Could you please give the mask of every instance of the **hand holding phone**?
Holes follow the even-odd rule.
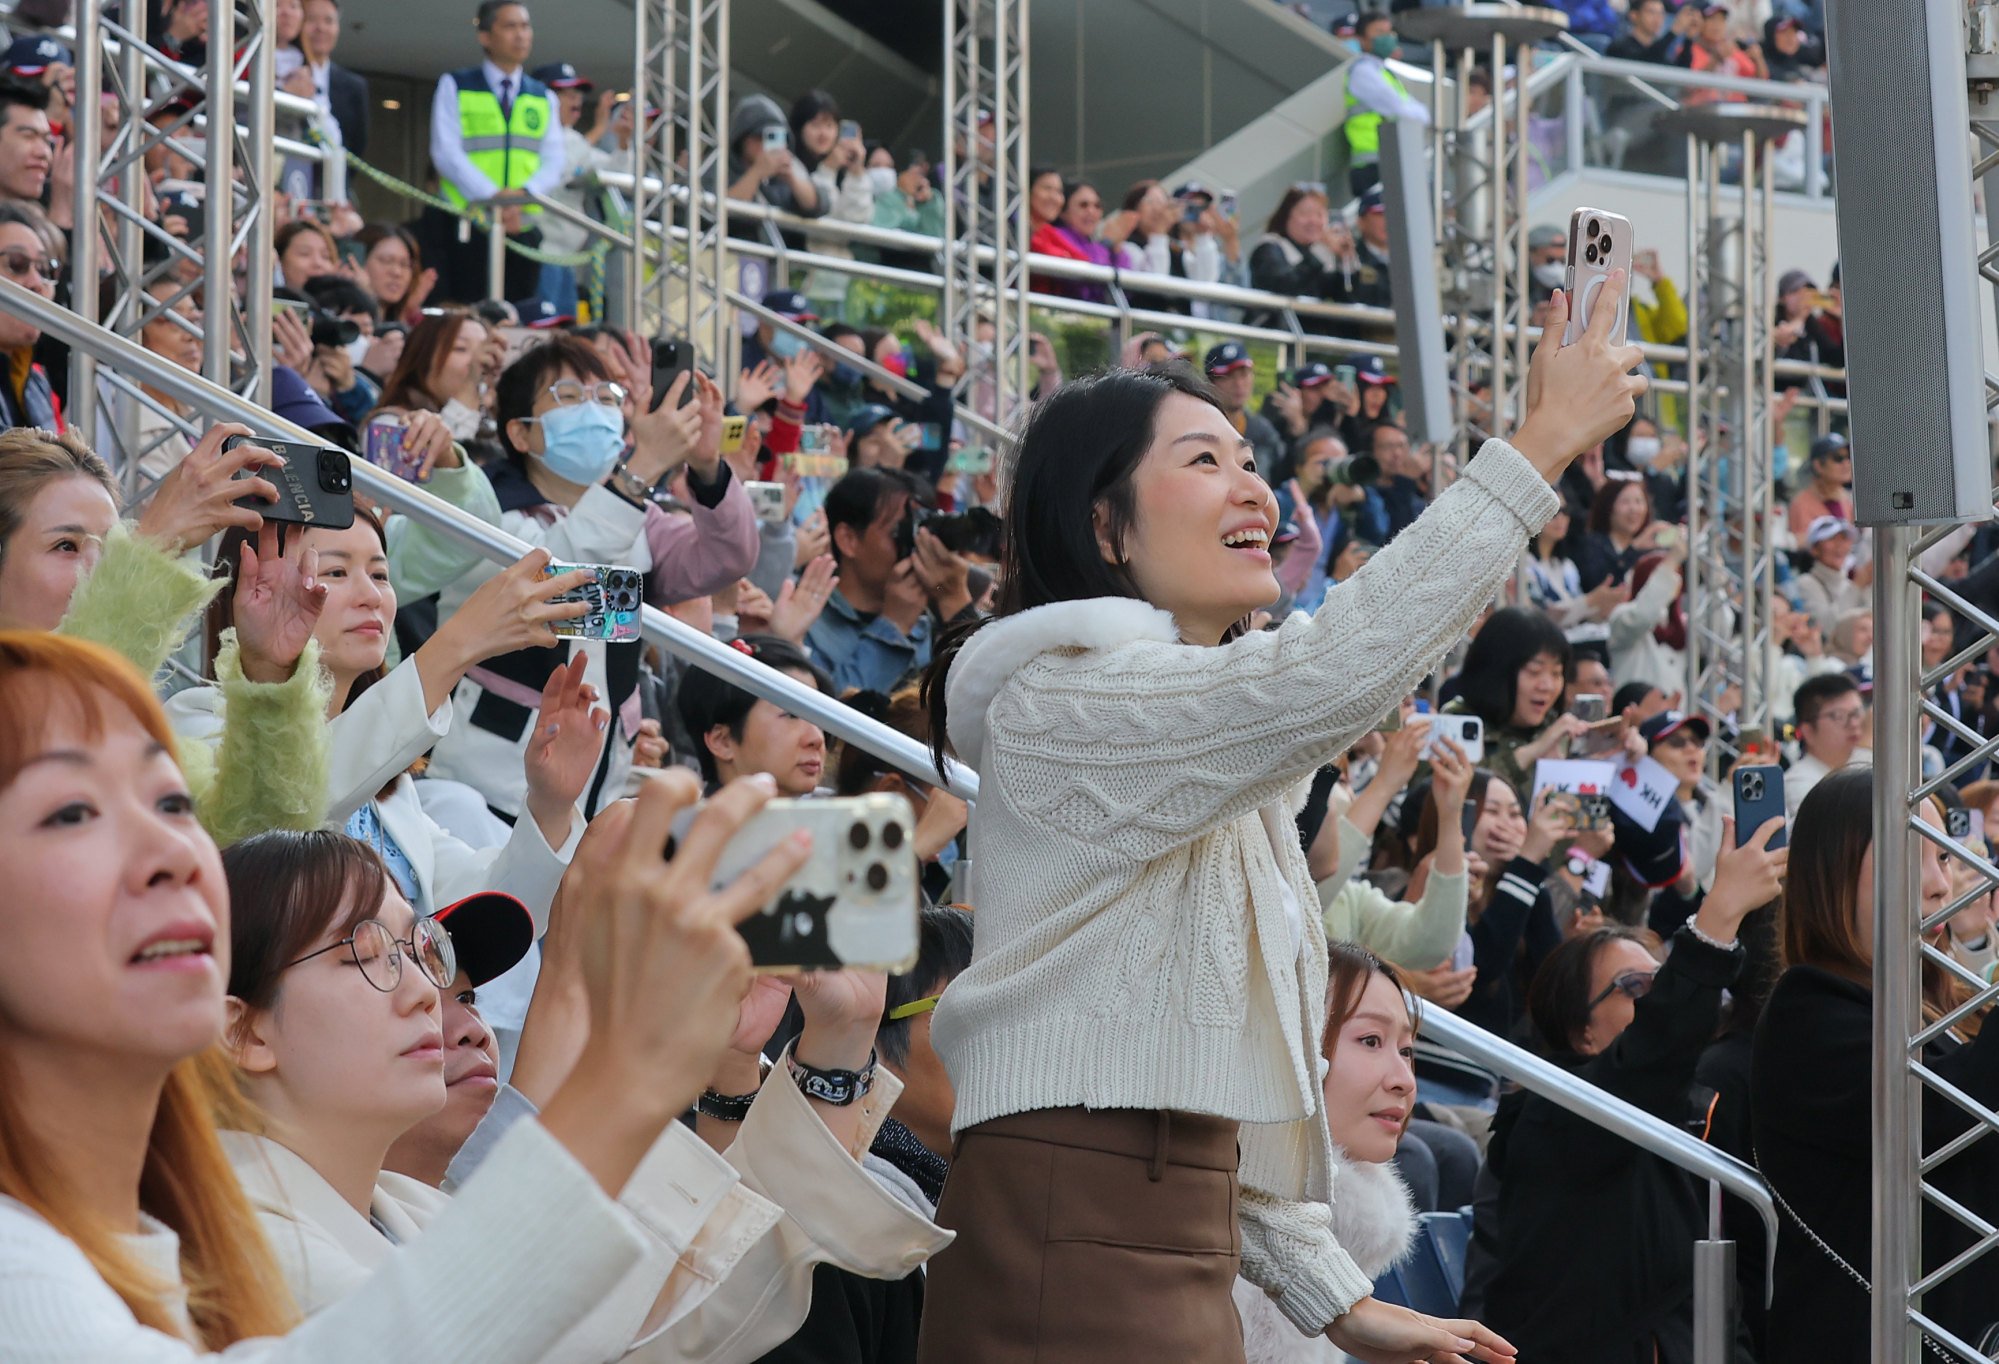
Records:
[[[738,926],[759,972],[860,969],[900,971],[915,963],[920,919],[914,809],[903,795],[877,794],[809,800],[772,800],[732,838],[716,864],[713,883],[718,889],[802,829],[812,833],[810,858],[763,908]]]
[[[548,563],[538,575],[543,581],[580,570],[589,573],[592,578],[578,587],[549,598],[546,604],[552,606],[580,603],[588,608],[586,615],[576,618],[549,621],[549,628],[558,638],[576,638],[618,643],[639,640],[641,632],[643,574],[634,568],[605,565]]]
[[[1732,777],[1734,804],[1735,844],[1739,847],[1748,844],[1762,825],[1773,818],[1783,821],[1786,815],[1783,769],[1774,765],[1738,766]],[[1787,845],[1787,827],[1780,827],[1765,845],[1772,851]]]
[[[1572,213],[1569,228],[1565,291],[1571,303],[1561,344],[1572,345],[1583,336],[1598,305],[1617,309],[1611,325],[1612,342],[1622,344],[1628,329],[1629,276],[1631,271],[1633,232],[1629,219],[1599,209],[1579,208]],[[1604,294],[1610,277],[1616,270],[1624,270],[1625,280],[1614,294]]]
[[[1420,757],[1425,761],[1431,760],[1440,741],[1448,737],[1457,743],[1470,763],[1477,767],[1484,759],[1483,722],[1477,715],[1438,715],[1433,722]]]
[[[355,515],[350,458],[344,451],[295,443],[253,440],[246,436],[232,436],[222,445],[225,452],[251,443],[278,455],[285,463],[275,467],[237,469],[234,480],[248,480],[263,477],[276,487],[278,495],[274,502],[253,495],[238,499],[238,505],[259,513],[266,520],[330,529],[345,529],[353,525]]]

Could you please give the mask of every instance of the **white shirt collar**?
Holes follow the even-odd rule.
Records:
[[[511,73],[504,71],[487,58],[482,63],[482,70],[491,89],[497,93],[503,80],[512,80],[514,93],[519,94],[526,72],[519,70]]]

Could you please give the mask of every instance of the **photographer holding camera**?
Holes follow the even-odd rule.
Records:
[[[914,476],[900,469],[856,468],[841,478],[827,493],[824,507],[831,546],[838,565],[839,585],[805,639],[813,659],[833,676],[836,692],[854,688],[891,692],[901,677],[928,664],[937,627],[968,613],[973,602],[968,586],[969,560],[913,521],[917,512],[928,505],[927,488]]]

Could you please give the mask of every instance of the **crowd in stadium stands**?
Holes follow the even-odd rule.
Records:
[[[954,1254],[938,1211],[954,1152],[954,1076],[931,1043],[931,1009],[975,959],[965,801],[652,646],[559,633],[596,564],[634,569],[648,604],[926,745],[939,706],[917,684],[969,628],[1009,610],[1005,470],[976,417],[991,414],[992,335],[845,324],[837,271],[766,281],[735,364],[656,369],[650,343],[589,313],[578,227],[519,198],[527,190],[594,212],[583,178],[622,165],[642,109],[563,62],[541,63],[527,5],[490,0],[435,96],[428,149],[445,208],[367,223],[308,160],[285,163],[274,196],[273,411],[532,546],[507,567],[362,496],[351,528],[281,530],[238,497],[275,497],[272,453],[150,386],[127,449],[119,388],[74,392],[64,345],[0,309],[0,1115],[0,1360],[178,1359],[263,1336],[241,1359],[365,1359],[418,1332],[433,1359],[915,1361],[929,1264]],[[1453,1012],[1760,1166],[1790,1206],[1766,1313],[1760,1226],[1735,1205],[1741,1360],[1862,1359],[1867,1258],[1873,558],[1854,516],[1850,443],[1796,404],[1820,380],[1780,378],[1771,423],[1780,501],[1764,697],[1688,685],[1687,608],[1688,480],[1707,448],[1663,395],[1553,474],[1556,511],[1530,526],[1517,586],[1477,614],[1460,650],[1302,781],[1254,861],[1305,864],[1332,961],[1316,1049],[1336,1163],[1332,1232],[1365,1276],[1388,1283],[1427,1214],[1473,1210],[1462,1305],[1531,1359],[1691,1361],[1694,1242],[1707,1234],[1706,1193],[1689,1175],[1543,1100],[1412,1060],[1420,1011]],[[1133,336],[1118,364],[1214,407],[1246,444],[1279,596],[1229,638],[1398,597],[1369,562],[1510,454],[1477,426],[1455,447],[1412,440],[1394,367],[1361,347],[1277,373],[1240,340],[1198,339],[1203,321],[1276,320],[1156,288],[1167,278],[1386,307],[1391,236],[1376,170],[1380,120],[1428,117],[1396,77],[1389,15],[1333,17],[1351,50],[1348,184],[1297,183],[1248,223],[1224,186],[1141,180],[1120,191],[1038,167],[1026,190],[1033,253],[1115,269],[1131,306],[1185,316],[1184,330]],[[911,969],[754,978],[731,926],[805,856],[795,844],[717,889],[717,847],[767,797],[882,792],[910,799],[924,908]],[[947,189],[930,154],[877,142],[820,91],[740,99],[727,125],[728,196],[813,220],[942,235]],[[108,311],[131,282],[74,280],[66,4],[18,0],[0,84],[0,274],[59,303],[93,288]],[[1608,56],[1774,80],[1823,80],[1823,14],[1816,0],[1676,7],[1661,0],[1550,0]],[[1970,625],[1939,605],[1926,614],[1921,661],[1939,676],[1921,758],[1943,823],[1977,853],[1999,823],[1999,775],[1961,761],[1999,727],[1999,692]],[[340,0],[274,0],[275,79],[317,108],[298,132],[364,154],[367,82],[336,63]],[[1784,273],[1773,326],[1779,358],[1844,367],[1840,276]],[[1253,1364],[1345,1358],[1260,1276],[1235,1291]],[[170,268],[144,284],[147,351],[199,371],[206,312],[199,275]],[[1999,531],[1959,528],[1923,555],[1928,572],[1999,615]],[[162,145],[143,186],[158,232],[199,242],[206,212],[200,167]],[[1685,343],[1689,313],[1654,251],[1637,254],[1629,341]],[[1790,830],[1738,828],[1713,750],[1776,766]],[[1132,596],[1121,544],[1154,506],[1077,483],[1078,525]],[[1937,1034],[1933,1063],[1976,1099],[1999,1100],[1999,1074],[1974,1013]],[[1999,910],[1987,892],[1932,934],[1971,979],[1999,965]],[[148,32],[179,61],[206,63],[207,0],[156,0]],[[1565,229],[1543,224],[1528,237],[1534,323],[1560,315]],[[1990,1257],[1927,1306],[1971,1336],[1993,1316]],[[461,240],[459,211],[491,202],[517,245],[494,298],[482,234]],[[1999,1199],[1989,1140],[1945,1170],[1955,1197],[1990,1216]],[[928,268],[931,258],[786,226],[793,249]],[[1100,303],[1110,286],[1043,264],[1035,292]],[[1080,391],[1036,332],[1032,399]],[[1930,1019],[1967,998],[1962,978],[1924,964]],[[1973,885],[1927,853],[1924,912]],[[1315,338],[1380,339],[1376,324],[1302,316]],[[1971,1244],[1936,1217],[1924,1224],[1931,1265]],[[1604,123],[1638,149],[1647,131],[1613,96]],[[1927,1147],[1965,1130],[1959,1112],[1925,1112]],[[164,682],[173,656],[199,662],[199,683]],[[95,451],[64,416],[94,404]],[[1129,439],[1107,416],[1084,439]]]

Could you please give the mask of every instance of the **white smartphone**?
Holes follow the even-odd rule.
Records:
[[[1440,739],[1447,738],[1454,740],[1474,766],[1481,764],[1484,756],[1483,723],[1480,717],[1473,715],[1439,714],[1433,718],[1430,731],[1419,756],[1424,760],[1431,760]]]
[[[855,797],[771,801],[734,836],[718,861],[713,886],[724,887],[796,829],[807,828],[814,836],[808,862],[762,910],[739,925],[757,971],[769,973],[856,968],[894,973],[909,969],[917,958],[920,905],[918,860],[913,841],[916,819],[912,804],[903,796],[879,793]]]
[[[1609,305],[1617,310],[1610,330],[1614,342],[1621,345],[1627,333],[1630,272],[1633,252],[1633,230],[1629,219],[1600,209],[1580,208],[1572,213],[1569,226],[1565,292],[1571,303],[1562,344],[1573,344],[1585,333],[1596,308]],[[1620,268],[1626,273],[1624,288],[1611,293],[1604,293],[1609,274]]]
[[[745,480],[744,487],[759,522],[775,526],[785,519],[785,489],[782,483]]]

